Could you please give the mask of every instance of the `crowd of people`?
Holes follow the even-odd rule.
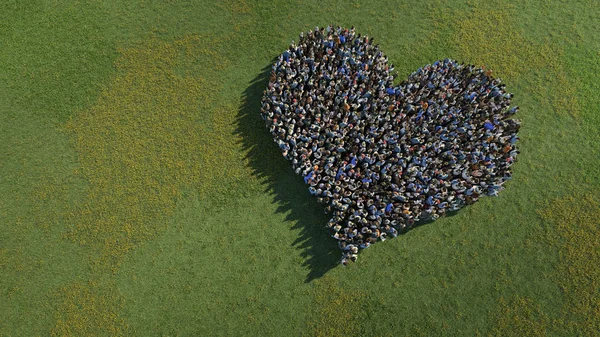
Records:
[[[510,106],[511,94],[506,92],[502,83],[483,68],[463,64],[447,59],[420,68],[399,85],[394,85],[394,67],[371,38],[356,33],[354,27],[349,29],[328,26],[301,34],[297,44],[293,42],[272,67],[270,80],[262,101],[261,114],[284,156],[291,161],[296,173],[301,174],[309,189],[333,216],[327,225],[343,252],[341,263],[356,261],[359,250],[398,234],[425,220],[433,220],[474,202],[484,195],[496,196],[511,175],[510,168],[519,152],[515,146],[520,122],[512,117],[519,108]]]

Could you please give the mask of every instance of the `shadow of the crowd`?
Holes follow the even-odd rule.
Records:
[[[279,206],[276,212],[282,212],[287,214],[286,220],[295,222],[294,228],[300,231],[299,237],[292,244],[302,251],[302,255],[305,259],[305,264],[309,269],[306,282],[319,278],[338,264],[340,253],[335,240],[331,238],[325,226],[330,217],[323,212],[324,207],[317,203],[316,199],[311,196],[301,177],[294,173],[290,162],[284,158],[267,129],[260,115],[261,99],[268,82],[271,66],[267,65],[257,77],[253,79],[243,94],[243,101],[238,114],[237,132],[241,137],[250,164],[255,175],[264,180],[266,192],[275,195],[274,200]]]

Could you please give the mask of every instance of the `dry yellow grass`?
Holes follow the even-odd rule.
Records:
[[[550,206],[540,212],[543,218],[553,223],[556,227],[549,239],[560,255],[560,263],[556,271],[557,282],[565,298],[565,303],[562,309],[562,319],[552,322],[564,333],[581,336],[597,336],[600,329],[600,209],[599,195],[597,191],[582,195],[575,195],[562,198],[552,202]]]
[[[99,329],[112,335],[121,335],[128,330],[118,315],[122,302],[113,282],[99,279],[104,275],[116,273],[125,255],[138,244],[153,237],[166,228],[165,220],[175,209],[177,200],[184,188],[195,188],[203,193],[212,189],[222,193],[222,181],[240,176],[244,167],[235,150],[235,108],[219,106],[216,100],[220,86],[194,74],[194,67],[206,67],[217,71],[227,66],[227,61],[215,53],[210,42],[199,36],[188,36],[170,43],[154,38],[136,47],[122,50],[116,65],[118,73],[100,94],[96,104],[68,121],[65,127],[72,138],[79,157],[80,167],[79,172],[88,183],[85,199],[70,211],[67,217],[72,227],[65,237],[79,244],[93,249],[89,258],[93,277],[86,283],[76,282],[62,289],[64,301],[58,313],[54,335],[90,335]],[[227,160],[239,164],[221,167]]]
[[[435,20],[440,25],[450,23],[454,32],[451,41],[458,54],[458,59],[469,63],[481,65],[492,70],[494,76],[513,82],[519,79],[527,78],[527,82],[531,82],[531,90],[545,99],[539,102],[544,110],[549,109],[559,113],[567,113],[573,116],[577,116],[579,107],[577,100],[577,80],[569,75],[561,59],[564,53],[561,47],[549,40],[539,43],[527,38],[524,30],[520,28],[517,20],[517,6],[496,1],[488,1],[472,0],[467,2],[468,9],[449,9],[443,6],[439,6],[432,12],[435,18],[447,18],[447,20]]]
[[[537,337],[546,336],[549,322],[549,318],[538,305],[530,298],[515,295],[509,302],[500,297],[500,309],[495,327],[490,334],[490,336],[533,336]]]
[[[129,335],[131,332],[124,320],[119,315],[118,309],[122,308],[123,302],[123,298],[118,293],[113,290],[115,284],[99,286],[97,281],[91,280],[87,283],[76,282],[70,285],[67,289],[63,289],[66,295],[63,301],[58,308],[55,327],[52,331],[52,336],[95,336],[99,335],[122,336]]]
[[[364,314],[360,311],[361,303],[361,299],[365,298],[361,291],[350,291],[341,287],[336,280],[328,276],[325,276],[317,281],[316,290],[317,321],[312,324],[312,335],[320,337],[335,336],[351,336],[359,334],[360,322],[365,319]]]

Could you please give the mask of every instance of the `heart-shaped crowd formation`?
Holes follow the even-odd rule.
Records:
[[[518,152],[515,146],[520,122],[510,118],[519,108],[509,106],[512,95],[505,92],[503,84],[484,69],[446,59],[420,68],[399,85],[394,85],[393,65],[388,65],[387,56],[366,36],[362,37],[353,30],[329,26],[300,35],[299,44],[292,43],[273,65],[269,84],[262,101],[261,114],[276,142],[297,173],[302,175],[310,190],[332,215],[328,225],[343,251],[342,264],[356,260],[359,250],[406,230],[423,220],[435,220],[449,211],[455,211],[478,200],[481,195],[497,195],[505,181],[511,178],[510,168]]]

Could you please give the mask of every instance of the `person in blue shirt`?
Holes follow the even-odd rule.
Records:
[[[393,202],[392,204],[391,202],[387,204],[385,209],[385,213],[390,213],[393,209]]]

